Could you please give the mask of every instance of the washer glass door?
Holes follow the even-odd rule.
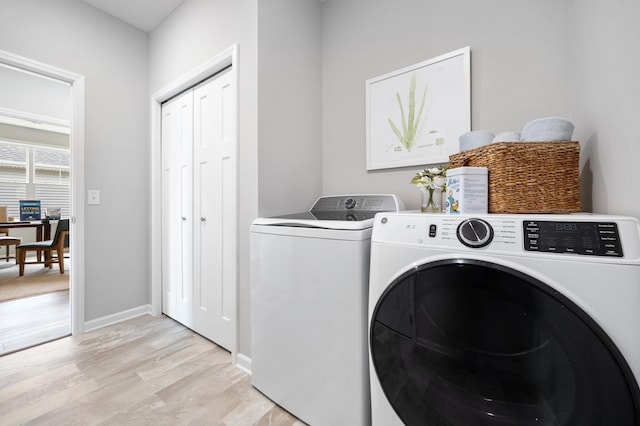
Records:
[[[517,271],[496,264],[474,260],[456,259],[426,264],[405,274],[393,282],[379,300],[373,314],[370,335],[371,353],[376,374],[387,398],[402,421],[408,425],[639,425],[639,391],[629,367],[611,340],[588,315],[568,299],[541,282]]]

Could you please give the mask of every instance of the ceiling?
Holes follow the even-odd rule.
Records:
[[[143,31],[148,33],[152,30],[185,0],[82,0],[85,2],[127,23]]]

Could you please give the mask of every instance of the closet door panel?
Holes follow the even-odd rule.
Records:
[[[220,184],[221,202],[219,206],[219,213],[224,225],[220,227],[221,243],[221,260],[222,268],[220,285],[221,307],[217,320],[224,336],[224,340],[231,345],[234,340],[236,311],[237,302],[236,297],[237,267],[238,263],[237,254],[237,229],[238,205],[237,161],[236,131],[237,125],[235,118],[235,89],[230,71],[225,79],[220,80],[220,95],[222,104],[221,135],[219,160],[220,164]]]
[[[193,255],[192,218],[193,187],[192,183],[193,133],[193,93],[189,92],[164,104],[162,108],[162,170],[163,200],[162,219],[163,239],[162,248],[163,270],[163,313],[188,326],[193,324],[192,306],[193,302],[193,280],[191,259]]]
[[[231,147],[235,134],[232,110],[234,96],[228,91],[232,90],[231,73],[227,71],[202,84],[194,90],[194,161],[196,165],[194,172],[194,210],[197,216],[194,232],[194,241],[196,249],[194,256],[194,293],[196,330],[223,347],[230,348],[233,340],[233,323],[235,304],[236,253],[235,245],[236,213],[236,155]]]

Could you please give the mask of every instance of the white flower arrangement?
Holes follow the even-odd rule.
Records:
[[[425,169],[419,172],[412,178],[411,183],[419,187],[423,187],[427,189],[435,190],[440,189],[443,193],[446,189],[446,173],[447,169],[446,165],[441,167],[436,167]]]

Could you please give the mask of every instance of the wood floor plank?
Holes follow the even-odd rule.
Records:
[[[0,357],[0,425],[47,425],[56,424],[107,425],[220,425],[300,426],[304,424],[271,401],[250,385],[250,376],[233,366],[228,352],[167,317],[143,316],[78,336],[69,337],[22,351]]]
[[[69,335],[70,329],[69,290],[53,292],[24,298],[0,302],[0,355],[29,347],[38,344]]]

